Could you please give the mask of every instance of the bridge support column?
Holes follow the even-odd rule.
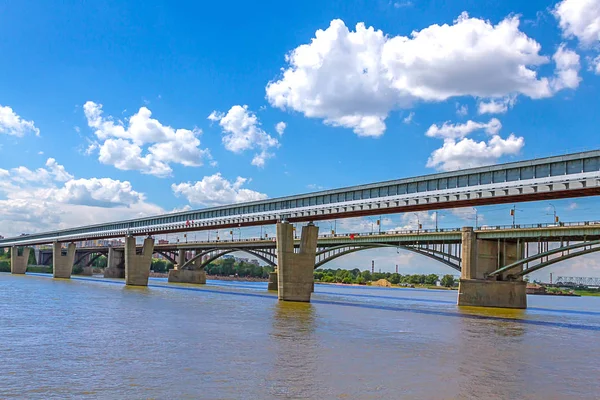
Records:
[[[59,242],[53,242],[53,277],[55,278],[70,279],[73,268],[74,261],[75,255],[76,247],[74,243],[69,243],[67,249],[67,254],[63,256],[62,253],[62,244]]]
[[[181,249],[178,252],[177,265],[177,269],[179,269],[185,264],[186,260],[185,254],[185,250]]]
[[[168,277],[168,282],[173,283],[206,284],[206,274],[205,270],[201,268],[202,261],[200,257],[193,262],[193,264],[190,269],[173,269],[169,270]],[[180,264],[179,267],[180,267],[184,264]],[[180,251],[180,257],[181,255],[181,249]]]
[[[523,309],[527,307],[526,290],[526,283],[521,280],[508,281],[487,279],[487,274],[498,269],[500,264],[513,262],[523,257],[523,246],[517,243],[477,239],[476,235],[471,227],[462,229],[462,258],[461,277],[459,285],[458,306],[467,306],[511,308]]]
[[[108,252],[107,267],[104,272],[104,278],[125,278],[124,254],[124,250],[118,250],[113,248],[109,248]]]
[[[278,290],[278,275],[277,270],[274,271],[269,273],[268,290],[270,291],[274,291]]]
[[[13,246],[11,249],[11,274],[25,274],[27,269],[29,257],[30,249],[29,247],[25,247],[21,248],[23,254],[19,255],[18,254],[19,247]]]
[[[145,238],[141,255],[136,255],[136,239],[132,236],[127,236],[125,240],[125,277],[126,285],[135,286],[147,286],[152,260],[152,256],[154,248],[154,239],[150,238]]]
[[[298,253],[294,253],[294,245],[293,226],[287,222],[277,223],[277,250],[278,270],[277,274],[278,282],[278,296],[279,300],[287,301],[310,302],[314,281],[314,273],[315,259],[318,235],[318,227],[312,224],[303,227],[301,237],[300,249]]]

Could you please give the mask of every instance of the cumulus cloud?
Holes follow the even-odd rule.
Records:
[[[92,141],[85,153],[90,154],[98,150],[99,154],[99,161],[105,164],[112,165],[121,170],[137,170],[143,173],[162,177],[170,175],[172,171],[170,164],[179,164],[190,167],[195,167],[203,165],[205,159],[211,159],[210,150],[200,148],[200,129],[177,129],[164,125],[156,119],[151,118],[152,113],[148,108],[142,107],[126,121],[115,120],[111,117],[104,117],[101,105],[88,100],[83,107],[89,127],[94,129],[94,133],[99,141]]]
[[[565,48],[565,44],[563,42],[559,47],[555,54],[553,55],[553,59],[556,65],[556,77],[552,79],[551,83],[555,90],[561,90],[566,88],[570,89],[574,89],[578,87],[581,80],[579,76],[580,64],[580,58],[578,54],[571,50]]]
[[[559,20],[559,25],[565,38],[576,38],[585,46],[589,46],[593,45],[600,40],[600,3],[596,0],[563,0],[556,5],[553,11],[554,16]]]
[[[549,62],[549,58],[541,53],[541,45],[519,30],[519,17],[512,15],[494,25],[489,21],[470,17],[463,12],[453,24],[433,25],[419,31],[413,31],[410,36],[390,36],[360,22],[352,32],[342,20],[333,20],[327,29],[317,31],[310,43],[299,46],[286,55],[287,65],[281,77],[266,85],[266,96],[271,106],[301,112],[307,117],[323,119],[325,124],[350,128],[359,136],[381,136],[386,129],[385,120],[391,111],[398,108],[409,108],[417,101],[443,101],[456,96],[473,96],[485,99],[521,95],[536,99],[552,96],[561,85],[552,86],[550,77],[538,77],[537,68]]]
[[[511,133],[508,138],[504,139],[497,135],[492,136],[488,141],[475,141],[469,138],[464,138],[457,142],[453,139],[446,139],[442,147],[434,151],[428,159],[427,166],[446,171],[475,167],[485,165],[493,164],[500,158],[507,155],[518,155],[525,143],[523,137],[517,137]]]
[[[73,175],[72,175],[66,171],[64,166],[57,163],[54,158],[48,158],[45,164],[48,169],[49,173],[53,176],[55,180],[60,181],[68,181],[73,179]]]
[[[464,104],[462,105],[458,103],[456,103],[456,114],[459,116],[463,117],[467,115],[468,113],[468,105]]]
[[[205,176],[201,181],[172,184],[171,187],[175,195],[182,195],[192,204],[207,206],[212,206],[260,200],[266,199],[268,195],[242,187],[249,181],[246,178],[238,177],[233,183],[222,177],[220,173],[209,176]]]
[[[287,126],[287,125],[285,122],[281,121],[282,122],[277,123],[275,127],[275,128],[277,132],[280,136],[283,135],[284,132]]]
[[[500,130],[502,126],[500,120],[493,118],[487,123],[475,122],[470,120],[463,124],[452,124],[448,122],[444,122],[442,126],[432,124],[426,133],[426,136],[447,139],[453,139],[462,138],[478,130],[482,130],[491,135],[496,135]]]
[[[33,121],[23,119],[13,111],[12,107],[0,105],[0,134],[6,134],[14,136],[21,137],[28,133],[32,133],[39,137],[40,131],[35,125]]]
[[[411,111],[404,119],[403,117],[403,123],[406,124],[410,124],[412,121],[415,114],[415,113]]]
[[[591,69],[597,74],[600,75],[600,55],[599,55],[592,60],[592,65]]]
[[[65,203],[105,207],[128,206],[142,201],[146,198],[143,194],[133,190],[131,183],[127,181],[121,181],[108,178],[92,178],[88,179],[74,179],[67,181],[63,187],[52,192],[52,194],[58,202]]]
[[[209,121],[218,122],[223,131],[223,136],[222,141],[226,149],[230,151],[238,154],[248,150],[260,150],[255,155],[252,161],[252,165],[263,167],[267,159],[275,155],[268,150],[279,147],[279,143],[277,139],[271,136],[262,129],[257,117],[253,112],[249,111],[247,106],[234,105],[227,113],[222,113],[214,110],[208,117]],[[278,133],[280,128],[282,135],[285,128],[285,123],[281,122],[276,127]]]
[[[593,49],[596,53],[600,42],[600,2],[596,0],[562,0],[557,4],[553,10],[554,15],[558,20],[564,38],[576,38],[583,49]],[[590,70],[594,71],[596,74],[600,74],[600,55],[589,57],[590,63]],[[570,59],[575,59],[571,54]]]
[[[0,220],[8,222],[2,225],[2,235],[7,236],[51,230],[164,213],[164,210],[157,206],[146,202],[143,194],[134,190],[129,182],[103,178],[76,179],[61,165],[54,158],[49,158],[44,166],[33,170],[23,166],[17,167],[10,170],[0,170],[0,192],[5,198],[0,201]]]
[[[481,99],[478,103],[478,114],[502,114],[507,112],[509,108],[512,108],[516,102],[516,96],[507,96],[507,97],[496,99],[490,99],[487,101]]]

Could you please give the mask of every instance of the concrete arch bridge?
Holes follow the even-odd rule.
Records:
[[[528,274],[568,259],[600,251],[600,223],[596,222],[524,225],[453,229],[423,230],[362,234],[328,235],[309,237],[294,237],[292,225],[284,223],[278,224],[280,230],[289,226],[288,239],[283,241],[280,234],[273,240],[253,239],[225,241],[155,244],[152,239],[145,239],[146,248],[152,242],[152,254],[159,254],[178,266],[170,275],[171,282],[205,283],[204,268],[211,262],[232,252],[244,252],[276,268],[280,263],[280,258],[291,257],[301,260],[302,266],[307,265],[306,279],[312,280],[312,270],[325,265],[331,261],[359,251],[387,248],[395,248],[413,252],[437,261],[461,273],[461,289],[458,303],[492,305],[523,308],[525,299],[523,277]],[[73,263],[89,265],[101,254],[109,257],[106,277],[123,277],[125,273],[125,247],[77,247]],[[42,250],[39,257],[46,263],[52,261],[53,250]],[[138,245],[134,249],[137,257],[144,254],[144,246]],[[279,277],[275,273],[272,277],[271,288],[275,288]],[[508,299],[523,299],[516,302]],[[314,226],[308,230],[318,229]]]

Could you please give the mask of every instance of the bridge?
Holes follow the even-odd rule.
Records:
[[[109,259],[109,269],[120,277],[122,264],[126,285],[147,285],[152,254],[156,251],[173,252],[172,248],[155,245],[152,235],[223,228],[276,224],[277,232],[275,240],[267,243],[193,243],[176,245],[179,268],[171,273],[170,281],[201,283],[205,279],[203,268],[206,262],[233,251],[245,251],[277,267],[276,279],[279,299],[290,301],[310,301],[313,284],[313,269],[335,258],[357,251],[382,247],[400,247],[437,260],[461,272],[458,304],[465,305],[526,308],[524,275],[563,260],[597,251],[600,238],[597,223],[566,225],[474,230],[470,227],[446,231],[421,231],[386,235],[318,237],[318,229],[312,221],[372,215],[551,199],[593,196],[600,194],[600,150],[437,174],[252,202],[27,235],[0,240],[0,247],[13,247],[11,265],[13,273],[24,273],[30,245],[53,244],[52,258],[55,278],[69,278],[75,261],[76,247],[74,242],[119,237],[126,238],[122,249],[105,249]],[[191,246],[195,255],[189,260],[180,257],[186,246]],[[307,223],[296,240],[294,223]],[[145,237],[142,247],[136,245],[136,236]],[[550,249],[551,242],[558,243],[558,247]],[[537,248],[534,255],[530,251],[532,246]],[[68,244],[65,255],[62,244]]]

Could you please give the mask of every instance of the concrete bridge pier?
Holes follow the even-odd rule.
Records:
[[[173,269],[169,270],[168,278],[168,282],[173,283],[206,284],[206,273],[201,266],[202,262],[201,258],[196,259],[190,267],[189,269],[181,269],[181,267],[185,262],[185,257],[179,259],[184,261],[180,263],[177,269]],[[182,250],[180,250],[179,256],[182,257]]]
[[[180,248],[178,252],[177,265],[177,269],[181,269],[181,267],[185,264],[186,260],[186,254],[185,250],[181,249]]]
[[[277,270],[273,270],[275,271],[269,273],[268,290],[270,291],[274,291],[278,290],[278,275]]]
[[[118,250],[113,248],[109,248],[108,253],[107,263],[107,267],[104,272],[104,278],[125,278],[125,267],[124,263],[125,261],[124,254],[124,250]]]
[[[75,243],[69,243],[67,249],[67,254],[63,256],[62,253],[62,243],[54,241],[53,246],[53,277],[55,278],[70,279],[74,263],[76,248]]]
[[[125,240],[125,250],[124,254],[125,258],[125,279],[126,285],[135,286],[147,286],[152,260],[152,256],[154,248],[154,239],[150,238],[145,238],[141,255],[137,255],[136,250],[136,239],[132,236],[127,236]]]
[[[314,280],[314,271],[318,234],[318,227],[311,223],[303,227],[300,242],[300,248],[298,253],[294,253],[294,241],[293,226],[286,222],[277,223],[277,238],[276,236],[278,269],[277,275],[278,283],[278,296],[279,300],[287,301],[310,302],[311,294],[313,290]]]
[[[487,279],[487,275],[501,267],[500,263],[506,265],[524,258],[524,246],[519,243],[491,240],[482,240],[477,238],[473,228],[468,227],[462,229],[462,256],[461,277],[459,285],[458,306],[471,306],[527,309],[526,284],[522,279],[514,280],[502,280],[506,276],[501,276],[496,279]]]
[[[11,249],[11,274],[25,274],[28,266],[29,255],[31,248],[27,247],[20,248],[14,245]],[[18,254],[19,249],[21,249],[21,255]]]

